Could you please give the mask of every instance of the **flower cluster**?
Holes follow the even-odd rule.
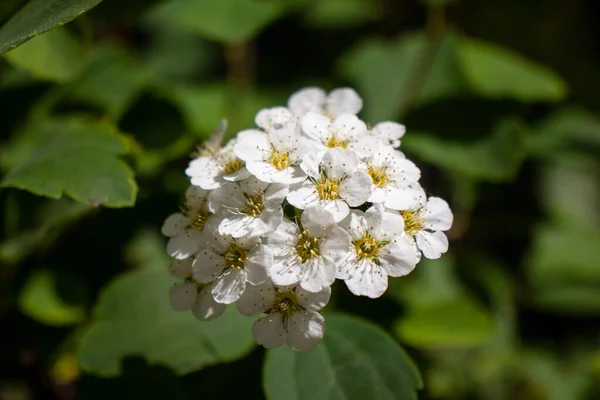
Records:
[[[353,89],[338,88],[328,94],[318,88],[307,88],[292,94],[286,107],[263,108],[255,117],[256,129],[243,130],[221,148],[204,148],[185,171],[191,180],[181,212],[168,216],[161,231],[169,238],[167,249],[172,260],[170,274],[183,280],[171,288],[171,304],[177,310],[190,310],[200,321],[218,318],[229,304],[235,304],[241,314],[251,316],[262,315],[251,328],[256,341],[267,348],[286,344],[294,350],[310,350],[324,337],[325,320],[319,312],[329,301],[331,284],[337,279],[343,280],[353,294],[377,299],[386,291],[389,277],[399,277],[411,272],[422,256],[438,259],[449,247],[444,232],[451,227],[453,217],[447,202],[437,197],[427,197],[419,183],[420,171],[398,148],[406,128],[396,122],[382,122],[370,127],[355,115],[362,109],[362,100]]]

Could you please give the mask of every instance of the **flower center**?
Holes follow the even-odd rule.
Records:
[[[273,306],[270,311],[271,314],[277,312],[281,313],[282,319],[285,322],[289,316],[293,314],[297,311],[303,308],[299,305],[295,292],[291,291],[283,291],[276,294],[275,300]]]
[[[261,213],[264,208],[262,195],[251,196],[244,193],[245,200],[246,202],[243,211],[246,214],[256,217]]]
[[[304,262],[320,254],[320,249],[319,238],[314,238],[309,235],[308,231],[304,231],[299,235],[298,240],[296,247],[298,254],[299,259]]]
[[[232,243],[225,253],[224,258],[228,267],[233,268],[239,269],[243,268],[245,262],[247,258],[248,252],[247,250],[241,247],[237,243]]]
[[[348,144],[348,140],[341,139],[334,134],[333,134],[328,138],[327,143],[326,142],[327,147],[332,148],[339,147],[344,149],[346,148]]]
[[[372,259],[377,262],[377,251],[389,242],[381,242],[376,240],[367,233],[363,237],[359,239],[352,242],[355,248],[356,254],[359,259],[366,259],[364,258]]]
[[[418,212],[410,211],[399,211],[404,220],[404,231],[412,235],[416,234],[418,231],[422,230],[422,221],[420,217]]]
[[[208,211],[204,203],[199,209],[194,209],[186,203],[181,211],[190,219],[190,225],[199,230],[203,230],[204,227],[207,221],[212,214],[210,211]]]
[[[236,157],[224,165],[222,170],[223,174],[228,175],[238,172],[244,165],[244,164],[241,160]]]
[[[289,156],[290,155],[286,152],[280,151],[276,149],[272,149],[272,150],[271,154],[269,158],[269,162],[278,170],[282,170],[288,167],[290,163]]]
[[[325,200],[334,200],[339,198],[339,186],[340,180],[335,180],[325,179],[320,181],[317,185],[317,191],[320,199]]]
[[[372,179],[374,185],[380,187],[384,186],[387,182],[387,177],[385,172],[385,168],[376,168],[373,167],[369,168],[368,173]]]

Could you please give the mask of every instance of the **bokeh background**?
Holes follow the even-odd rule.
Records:
[[[372,321],[404,348],[420,369],[425,387],[418,392],[419,399],[560,400],[600,398],[600,109],[600,3],[593,0],[128,0],[106,0],[67,25],[41,35],[0,57],[0,262],[0,399],[149,398],[168,399],[283,398],[262,378],[265,350],[252,346],[247,323],[226,332],[169,309],[166,240],[158,233],[163,220],[178,208],[188,182],[183,172],[194,149],[215,129],[222,118],[229,119],[229,135],[253,126],[253,115],[264,106],[283,105],[292,92],[305,86],[354,87],[365,100],[361,118],[372,124],[386,119],[403,122],[408,128],[401,149],[422,168],[422,183],[429,194],[447,198],[455,214],[449,253],[437,261],[424,260],[410,276],[394,279],[384,297],[374,300],[352,296],[337,282],[329,308]],[[0,1],[0,25],[26,4],[20,0]],[[205,343],[211,335],[226,336],[218,351]],[[239,323],[226,316],[224,325]]]

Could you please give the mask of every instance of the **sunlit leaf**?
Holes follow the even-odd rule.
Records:
[[[128,258],[143,268],[116,278],[103,291],[97,304],[92,322],[82,339],[79,354],[79,362],[85,371],[104,376],[116,376],[122,373],[121,361],[126,357],[137,356],[145,358],[149,364],[166,366],[182,374],[210,365],[231,361],[242,357],[253,348],[254,342],[250,332],[253,319],[241,316],[233,307],[218,319],[210,322],[200,322],[189,312],[178,312],[173,310],[169,302],[169,288],[177,281],[168,274],[169,259],[163,251],[164,243],[154,234],[146,233],[135,240],[129,249]]]
[[[305,16],[306,21],[315,26],[327,28],[336,28],[353,26],[376,20],[381,17],[381,8],[379,3],[368,0],[348,0],[344,1],[312,1],[306,11]]]
[[[560,77],[550,70],[527,59],[512,51],[493,44],[478,40],[462,37],[458,49],[460,63],[466,77],[475,93],[481,96],[491,98],[509,98],[526,102],[547,101],[558,101],[564,98],[567,92],[567,85]]]
[[[35,77],[39,79],[59,82],[63,82],[71,80],[78,76],[82,71],[85,65],[86,57],[84,50],[78,41],[64,28],[58,28],[34,38],[25,44],[16,49],[7,53],[4,57],[14,66],[27,70]]]
[[[365,118],[372,123],[387,119],[394,119],[406,111],[409,106],[429,102],[446,97],[458,95],[464,91],[465,84],[455,57],[455,39],[453,35],[447,35],[439,42],[428,39],[424,34],[416,33],[388,42],[372,40],[361,43],[345,56],[341,65],[342,72],[352,80],[365,100]]]
[[[403,142],[403,146],[407,151],[417,155],[421,159],[448,171],[458,174],[461,178],[468,177],[475,180],[502,181],[510,180],[517,172],[525,155],[523,126],[516,120],[508,119],[501,122],[488,138],[474,143],[461,143],[442,140],[432,135],[414,132],[406,137]]]
[[[489,340],[494,332],[494,323],[489,313],[475,302],[464,296],[453,300],[435,303],[418,307],[412,309],[397,322],[395,329],[399,337],[405,342],[415,347],[430,348],[470,347],[482,344]]]
[[[30,127],[20,134],[11,145],[15,163],[1,182],[2,187],[14,187],[56,199],[65,194],[78,201],[88,204],[115,207],[131,206],[134,202],[137,189],[131,169],[117,156],[127,151],[126,141],[108,124],[72,118],[68,119],[47,121]]]
[[[271,0],[256,1],[252,0],[231,0],[209,1],[181,0],[171,0],[159,6],[154,12],[159,12],[168,21],[199,33],[211,39],[226,43],[239,43],[254,37],[262,29],[280,15],[284,8],[282,3]]]
[[[31,0],[20,10],[4,25],[0,29],[0,54],[9,50],[19,45],[33,37],[42,33],[58,25],[62,25],[72,20],[100,3],[103,0]]]
[[[416,367],[400,346],[381,329],[363,320],[348,316],[329,313],[326,317],[326,332],[324,340],[312,350],[308,352],[295,352],[286,347],[268,350],[263,373],[263,384],[268,400],[291,399],[297,400],[354,399],[384,399],[395,400],[416,398],[416,391],[422,387],[420,376]]]
[[[28,279],[21,290],[19,297],[19,304],[21,311],[31,318],[44,324],[56,326],[62,326],[75,324],[84,320],[84,310],[82,306],[70,304],[63,300],[57,292],[55,277],[49,271],[43,270],[34,272]]]

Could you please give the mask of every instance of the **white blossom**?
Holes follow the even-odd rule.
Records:
[[[300,219],[300,225],[284,219],[275,232],[268,236],[266,240],[274,255],[274,260],[270,273],[272,281],[277,285],[291,285],[299,283],[302,288],[310,292],[318,292],[331,285],[335,279],[335,264],[349,252],[351,246],[349,234],[335,224],[333,216],[325,210],[318,207],[310,207],[303,212]]]
[[[191,161],[185,172],[191,179],[192,184],[208,190],[220,187],[224,182],[231,181],[239,181],[247,178],[251,175],[245,167],[244,162],[233,154],[233,145],[237,142],[233,138],[221,150],[214,150],[210,153],[204,152],[198,157]]]
[[[350,114],[343,114],[337,117],[332,122],[327,116],[309,111],[301,120],[302,129],[306,136],[316,141],[319,147],[323,149],[336,147],[360,150],[363,146],[359,145],[369,141],[366,124],[354,115]]]
[[[296,122],[296,116],[288,109],[284,107],[273,107],[263,109],[258,112],[255,117],[255,121],[256,125],[269,132],[285,128],[291,125],[295,128]]]
[[[196,253],[192,266],[194,279],[200,283],[213,283],[211,293],[216,302],[224,304],[230,304],[238,300],[242,295],[246,288],[247,283],[258,285],[268,280],[268,271],[273,262],[273,256],[270,248],[262,244],[259,236],[234,238],[229,235],[220,235],[215,227],[205,246]]]
[[[418,182],[420,178],[420,171],[412,161],[406,159],[402,153],[396,150],[389,145],[378,141],[374,141],[365,147],[364,152],[367,156],[362,160],[366,165],[368,173],[372,180],[372,191],[368,201],[372,203],[383,203],[386,207],[397,210],[401,209],[405,209],[417,204],[423,203],[425,199],[425,194]]]
[[[282,219],[283,215],[281,204],[288,192],[287,186],[280,184],[270,184],[262,182],[254,178],[250,178],[239,183],[227,183],[212,192],[209,202],[209,210],[214,213],[220,213],[223,218],[218,225],[218,233],[222,235],[231,235],[235,238],[240,238],[244,236],[261,236],[275,231]]]
[[[336,278],[345,280],[346,285],[353,294],[367,296],[373,298],[379,297],[386,291],[388,284],[388,276],[395,277],[406,275],[412,271],[419,260],[419,253],[415,251],[415,245],[403,235],[403,220],[398,214],[386,212],[381,204],[376,204],[364,212],[354,209],[341,224],[350,234],[352,241],[352,249],[338,265],[336,273]]]
[[[301,183],[291,186],[287,198],[288,202],[296,208],[305,209],[311,206],[316,206],[328,211],[333,215],[336,222],[340,221],[348,215],[349,207],[357,207],[366,202],[370,195],[372,181],[355,152],[338,148],[333,148],[326,151],[319,161],[307,157],[302,165],[309,178]]]
[[[215,319],[219,317],[226,310],[226,305],[215,302],[211,294],[211,285],[200,285],[195,282],[186,281],[173,285],[170,290],[170,298],[171,306],[177,311],[182,311],[191,310],[192,314],[198,319],[204,321]]]
[[[292,94],[288,100],[288,107],[292,113],[299,117],[303,116],[310,112],[315,112],[323,114],[331,118],[344,114],[358,114],[362,108],[363,102],[359,95],[352,88],[339,88],[332,90],[328,95],[323,89],[316,87],[307,87]]]
[[[396,148],[400,146],[400,139],[405,135],[406,129],[404,125],[395,122],[389,121],[377,123],[371,130],[371,134],[376,137],[391,145],[392,147]]]
[[[405,235],[415,242],[418,247],[426,258],[433,259],[439,258],[443,253],[447,252],[449,243],[447,238],[443,231],[450,230],[453,220],[453,215],[447,202],[438,197],[429,197],[426,203],[420,207],[407,210],[399,211],[399,213],[403,218]]]
[[[251,316],[266,313],[267,315],[260,318],[253,325],[252,332],[257,343],[267,348],[277,347],[285,343],[292,349],[304,351],[309,350],[323,339],[325,328],[325,321],[323,317],[318,311],[328,303],[331,291],[329,286],[316,293],[309,292],[297,286],[276,287],[271,281],[267,281],[261,285],[248,287],[242,297],[236,304],[239,311],[244,315]]]
[[[181,212],[170,215],[165,221],[162,227],[162,234],[170,238],[167,247],[167,251],[170,256],[180,260],[188,258],[197,251],[204,237],[203,231],[208,221],[213,218],[213,213],[209,209],[207,202],[208,191],[195,186],[189,186],[186,192],[186,200]]]
[[[266,183],[274,183],[291,184],[306,180],[306,175],[299,166],[304,155],[312,150],[310,142],[297,131],[295,123],[290,123],[278,129],[272,130],[268,134],[259,130],[247,130],[239,133],[237,142],[232,149],[238,157],[246,162],[246,167],[250,173]]]

